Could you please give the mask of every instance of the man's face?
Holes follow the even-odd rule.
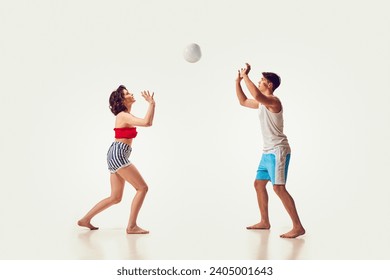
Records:
[[[258,83],[258,89],[262,92],[263,92],[268,89],[270,88],[270,83],[266,78],[262,77]]]

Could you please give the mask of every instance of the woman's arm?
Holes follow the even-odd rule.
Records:
[[[124,122],[130,125],[135,126],[140,126],[147,127],[152,126],[154,117],[155,108],[154,93],[150,94],[149,91],[143,91],[141,94],[149,104],[149,106],[144,118],[138,118],[131,114],[124,114],[123,119],[124,117]]]

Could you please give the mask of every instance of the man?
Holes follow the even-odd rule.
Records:
[[[259,82],[257,87],[248,77],[251,67],[247,62],[246,67],[239,70],[236,80],[236,93],[241,105],[249,108],[258,109],[263,140],[263,154],[257,172],[256,179],[254,184],[261,216],[260,222],[254,225],[247,227],[247,229],[261,229],[265,230],[270,229],[270,224],[268,212],[268,194],[266,188],[266,184],[271,181],[275,192],[281,200],[291,219],[293,224],[293,229],[279,236],[283,238],[295,238],[306,233],[300,221],[293,199],[286,189],[286,182],[289,162],[291,152],[287,137],[283,132],[283,108],[280,100],[274,95],[274,91],[280,86],[280,78],[277,74],[269,72],[262,72],[263,76]],[[247,88],[254,99],[248,99],[242,90],[241,83],[243,79]]]

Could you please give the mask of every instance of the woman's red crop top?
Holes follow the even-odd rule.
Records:
[[[136,137],[137,135],[136,127],[124,127],[120,128],[114,128],[115,134],[115,138],[118,139],[122,138],[131,139]]]

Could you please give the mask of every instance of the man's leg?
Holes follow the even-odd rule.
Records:
[[[275,184],[273,188],[274,188],[275,193],[278,195],[281,200],[291,219],[293,224],[293,229],[290,231],[284,234],[280,235],[280,237],[285,238],[294,238],[304,234],[305,230],[302,225],[299,218],[296,208],[295,203],[293,199],[286,189],[284,185],[279,185]]]
[[[261,217],[260,222],[254,225],[246,227],[248,228],[246,229],[269,229],[270,227],[269,217],[268,212],[268,194],[266,189],[266,185],[268,181],[269,180],[255,180],[254,185],[256,191],[258,204],[260,212]]]

